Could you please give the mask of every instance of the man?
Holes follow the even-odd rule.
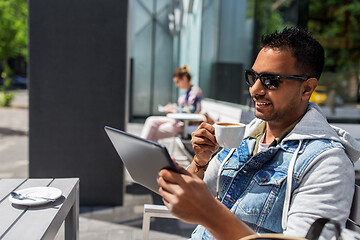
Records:
[[[180,169],[180,174],[165,170],[160,171],[158,181],[164,203],[174,215],[187,222],[199,224],[192,235],[192,239],[237,239],[255,232],[261,233],[274,232],[303,237],[316,218],[327,217],[340,222],[343,227],[350,211],[354,187],[354,173],[353,162],[360,157],[360,146],[348,133],[330,126],[316,104],[309,102],[309,98],[316,87],[324,64],[324,49],[307,31],[296,28],[286,28],[281,32],[276,32],[262,39],[263,46],[256,59],[252,69],[246,71],[246,79],[255,108],[256,119],[249,124],[242,143],[237,149],[222,149],[211,161],[211,157],[217,148],[217,144],[214,134],[214,129],[210,124],[202,123],[192,136],[192,143],[196,155],[187,170]],[[322,235],[322,239],[330,239],[333,233],[327,228]]]

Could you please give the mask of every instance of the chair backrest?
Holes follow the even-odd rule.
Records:
[[[240,122],[241,120],[242,109],[236,106],[231,105],[231,104],[219,101],[204,99],[201,103],[201,107],[202,111],[207,112],[209,116],[215,120],[215,121],[230,122]]]
[[[360,188],[359,186],[355,184],[355,190],[349,218],[348,219],[346,226],[347,228],[357,232],[360,233]]]

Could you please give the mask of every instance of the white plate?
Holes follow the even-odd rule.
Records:
[[[33,188],[28,188],[20,190],[17,190],[16,192],[28,197],[33,198],[31,199],[22,199],[22,200],[14,198],[10,195],[9,197],[9,201],[15,204],[31,206],[39,205],[44,204],[51,202],[51,201],[41,198],[42,197],[55,199],[59,198],[62,194],[62,191],[59,189],[51,187],[31,187]]]

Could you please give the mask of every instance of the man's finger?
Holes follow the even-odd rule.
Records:
[[[159,172],[158,184],[161,177],[164,181],[169,184],[170,183],[177,185],[183,185],[186,181],[184,180],[192,176],[192,174],[190,173],[185,169],[178,165],[179,166],[178,171],[179,169],[179,173],[174,172],[169,170],[163,169]]]
[[[205,127],[197,127],[199,128],[195,130],[192,134],[193,135],[202,135],[206,134],[213,135],[215,134],[215,130],[213,126],[211,125],[209,125]]]
[[[183,181],[181,177],[180,178],[180,173],[177,173],[173,171],[165,169],[161,169],[163,170],[160,170],[158,176],[159,176],[158,180],[158,184],[161,179],[161,178],[168,183],[174,183],[178,184]]]
[[[172,202],[176,199],[175,195],[172,194],[162,188],[159,188],[159,192],[160,194],[163,198],[163,202],[166,204],[170,204],[170,202]]]
[[[214,143],[216,143],[215,132],[211,132],[206,129],[200,129],[199,132],[194,134],[195,136],[204,137],[208,138],[209,139]],[[198,134],[200,135],[197,135]]]
[[[192,136],[191,142],[193,145],[196,144],[204,145],[208,145],[212,146],[217,145],[217,144],[216,140],[214,136],[199,136],[193,135],[195,136]]]
[[[165,206],[167,207],[170,208],[168,207],[169,203],[165,198],[162,198],[162,202],[163,201]]]
[[[198,129],[202,129],[200,128],[207,129],[210,133],[214,133],[215,132],[215,128],[210,124],[205,122],[203,122],[199,125]]]
[[[213,136],[215,132],[215,130],[213,126],[209,124],[205,123],[201,123],[197,129],[191,134],[192,138],[194,136],[205,136],[205,137],[209,136]]]
[[[214,152],[215,152],[218,146],[217,145],[215,146],[216,145],[212,146],[206,145],[194,144],[193,147],[194,150],[197,154],[203,152],[209,151],[213,153]]]
[[[175,183],[170,182],[163,178],[164,177],[159,177],[157,181],[162,190],[172,194],[177,193],[175,192],[179,190],[179,185]]]

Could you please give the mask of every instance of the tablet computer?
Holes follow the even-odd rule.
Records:
[[[159,194],[158,190],[159,188],[157,181],[158,172],[162,169],[166,168],[178,172],[175,165],[168,152],[166,147],[156,142],[151,141],[111,127],[105,125],[105,130],[117,152],[134,181]]]

